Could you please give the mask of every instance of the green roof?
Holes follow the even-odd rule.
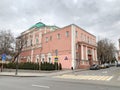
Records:
[[[39,22],[37,23],[28,29],[36,28],[39,28],[47,26],[43,23],[41,22]]]
[[[40,22],[37,23],[28,29],[29,30],[35,28],[39,28],[46,27],[50,27],[51,29],[51,31],[53,31],[59,28],[60,27],[58,27],[54,25],[45,25],[44,23]]]

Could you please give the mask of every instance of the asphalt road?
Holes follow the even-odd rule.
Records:
[[[80,75],[119,75],[120,73],[120,67],[111,67],[109,68],[97,70],[90,70],[82,71],[78,72],[80,71],[76,72],[72,72],[74,73],[73,74]],[[73,73],[69,73],[70,74],[72,74]]]
[[[70,82],[55,80],[49,79],[49,77],[44,78],[46,77],[14,77],[0,76],[0,90],[120,90],[120,87],[116,86],[110,86],[100,85],[90,84],[78,82]]]

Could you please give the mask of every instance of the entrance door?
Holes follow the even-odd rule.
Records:
[[[92,61],[92,55],[88,55],[89,65],[91,66],[93,64]]]

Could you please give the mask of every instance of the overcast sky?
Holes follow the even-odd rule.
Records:
[[[79,26],[89,32],[93,34],[98,38],[99,37],[106,37],[112,40],[116,43],[116,46],[118,44],[118,40],[120,37],[120,0],[0,0],[0,30],[5,29],[10,29],[15,35],[16,36],[20,34],[22,32],[26,30],[30,27],[36,23],[40,21],[46,24],[51,25],[55,25],[61,27],[68,25],[73,23]]]

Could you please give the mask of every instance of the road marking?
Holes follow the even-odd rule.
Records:
[[[49,86],[45,86],[37,85],[33,84],[32,86],[35,87],[46,88],[51,88]]]
[[[112,75],[111,77],[106,80],[109,81],[114,77]]]
[[[95,80],[100,80],[105,76],[100,76],[100,77]]]
[[[94,80],[105,81],[109,81],[114,77],[112,76],[101,76],[97,75],[99,76],[95,75],[64,75],[60,76],[54,76],[57,78],[72,79],[83,80]]]

